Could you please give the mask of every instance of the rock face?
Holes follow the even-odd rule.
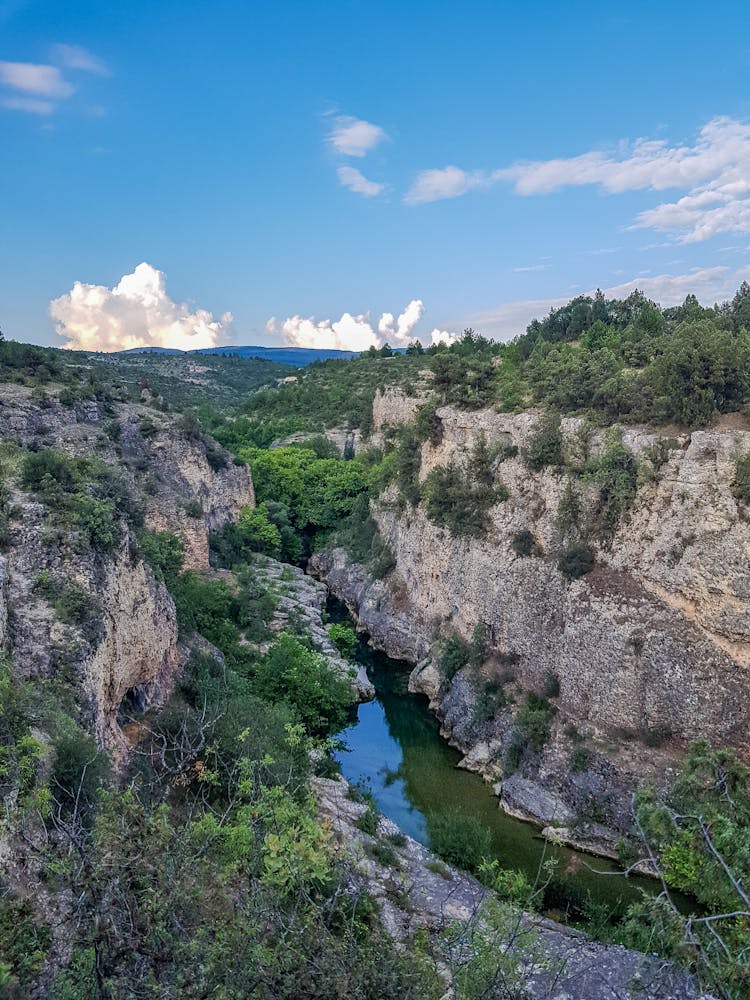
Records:
[[[94,714],[94,732],[101,745],[116,747],[124,743],[117,717],[122,702],[127,699],[140,708],[159,703],[169,694],[180,659],[177,649],[177,625],[174,604],[164,585],[154,579],[153,575],[141,560],[132,561],[124,546],[106,566],[102,597],[104,635],[91,656],[83,662],[83,687],[90,700]]]
[[[122,706],[143,708],[167,697],[179,662],[175,608],[169,592],[137,554],[136,542],[124,519],[118,526],[119,540],[113,548],[99,552],[77,539],[71,528],[57,522],[44,505],[17,487],[12,494],[4,556],[0,557],[0,649],[9,653],[18,677],[52,680],[61,677],[76,690],[81,719],[101,744],[119,751],[125,743],[117,718]],[[173,531],[185,541],[187,568],[208,569],[208,534],[235,518],[242,506],[255,504],[250,469],[235,465],[225,451],[198,432],[188,433],[172,418],[142,406],[85,401],[64,407],[52,392],[40,404],[24,386],[4,385],[0,416],[0,438],[9,447],[55,448],[75,457],[98,456],[121,475],[137,499],[145,500],[147,528]],[[78,606],[73,617],[59,613],[55,601],[73,588]]]
[[[150,441],[150,461],[158,472],[156,490],[146,505],[146,524],[152,531],[168,530],[181,535],[185,544],[185,569],[205,570],[209,568],[209,533],[236,519],[243,507],[255,507],[255,501],[251,473],[247,466],[238,466],[220,449],[209,453],[203,441],[176,437],[168,425]],[[214,469],[209,462],[209,454],[219,454],[224,465]],[[191,501],[196,504],[194,516],[186,514],[185,505]]]
[[[351,862],[362,887],[377,900],[386,930],[398,940],[407,940],[422,928],[432,935],[439,954],[439,934],[454,921],[465,923],[480,921],[489,892],[472,877],[444,863],[416,841],[402,835],[390,843],[392,862],[379,861],[376,848],[379,841],[399,833],[394,823],[380,816],[374,837],[363,832],[355,824],[367,807],[350,799],[346,781],[313,778],[313,787],[320,813]],[[508,997],[520,995],[551,1000],[620,1000],[625,997],[642,996],[658,1000],[699,1000],[703,995],[693,979],[669,963],[619,946],[609,946],[589,940],[583,933],[539,916],[517,912],[510,914],[496,947],[509,950],[517,956],[519,983],[506,984]]]
[[[502,681],[511,702],[530,690],[542,693],[552,677],[556,714],[549,742],[538,759],[523,763],[524,779],[544,786],[545,794],[532,794],[528,785],[505,781],[501,794],[508,809],[545,821],[569,822],[571,816],[627,828],[629,792],[643,780],[668,782],[688,741],[700,738],[735,747],[746,759],[750,754],[750,522],[731,492],[736,456],[750,452],[750,431],[700,430],[662,442],[665,462],[656,471],[648,457],[659,436],[646,428],[623,428],[622,440],[649,472],[640,484],[631,510],[611,539],[595,543],[596,568],[572,583],[556,567],[561,544],[558,512],[569,478],[585,506],[592,503],[592,486],[560,469],[531,472],[521,456],[538,416],[462,411],[445,406],[437,411],[443,425],[440,445],[423,444],[421,478],[439,463],[464,462],[480,435],[510,455],[496,471],[510,497],[490,510],[491,526],[485,538],[457,537],[428,520],[423,509],[398,506],[387,493],[372,512],[395,558],[395,570],[389,584],[369,582],[361,567],[348,566],[344,552],[316,556],[311,569],[351,606],[376,645],[415,664],[410,684],[429,696],[442,721],[444,734],[469,755],[467,763],[497,781],[513,726],[514,708],[499,708],[489,720],[480,720],[476,702],[485,684]],[[430,650],[437,636],[457,632],[468,640],[480,625],[491,652],[481,670],[465,668],[448,685],[438,670]],[[398,401],[393,391],[374,405],[376,431],[413,413],[413,400]],[[536,543],[533,556],[518,556],[511,545],[515,532],[530,531]],[[561,427],[570,454],[580,441],[581,420],[567,419]],[[589,444],[594,456],[604,447],[604,434],[595,432]],[[573,753],[583,744],[587,758],[572,766]]]

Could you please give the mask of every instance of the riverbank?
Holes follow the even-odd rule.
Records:
[[[352,895],[367,892],[377,901],[387,931],[399,941],[412,941],[419,932],[428,934],[431,949],[441,957],[449,996],[451,977],[461,965],[460,944],[468,935],[478,935],[504,959],[498,966],[498,984],[504,995],[523,995],[540,1000],[617,1000],[637,994],[656,1000],[708,1000],[690,976],[668,962],[618,946],[597,943],[580,932],[540,916],[500,905],[490,891],[469,875],[443,862],[415,839],[402,835],[397,824],[380,815],[371,834],[360,827],[368,806],[352,795],[350,785],[343,779],[314,778],[313,787],[320,814],[356,873],[350,889]],[[450,932],[456,921],[463,925],[459,936]]]

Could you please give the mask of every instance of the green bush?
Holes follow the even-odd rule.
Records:
[[[36,976],[43,969],[52,941],[51,927],[40,921],[30,900],[14,897],[7,893],[0,903],[0,987],[4,996],[12,997],[30,994],[26,991],[36,982]]]
[[[358,640],[355,632],[351,627],[338,623],[334,623],[328,627],[328,635],[330,640],[344,658],[352,661],[355,657],[358,645]]]
[[[273,702],[284,702],[292,707],[309,733],[318,735],[337,731],[345,724],[353,697],[351,685],[332,671],[324,656],[307,648],[295,637],[287,633],[281,633],[269,651],[257,666],[253,680],[253,690],[258,696]]]
[[[203,507],[201,502],[196,496],[188,500],[185,504],[185,512],[187,516],[195,519],[199,519],[203,517],[204,513]]]
[[[94,739],[77,726],[70,724],[53,740],[55,754],[49,780],[50,792],[62,809],[69,811],[76,810],[85,816],[92,814],[96,803],[97,792],[102,786],[109,770],[109,763],[105,752],[97,747]]]
[[[531,556],[535,553],[536,545],[535,535],[529,529],[522,529],[513,533],[511,540],[511,548],[518,556],[525,557]]]
[[[142,555],[156,573],[170,585],[182,570],[185,550],[184,544],[180,538],[168,531],[152,532],[145,529],[139,533],[138,538]]]
[[[455,675],[470,662],[472,654],[471,645],[458,634],[454,633],[441,642],[438,663],[441,674],[448,680],[452,680]]]
[[[539,471],[547,466],[564,466],[564,446],[559,413],[549,411],[538,419],[531,434],[527,440],[524,450],[524,458],[528,467],[533,471]]]
[[[735,467],[735,474],[733,482],[733,488],[734,494],[741,503],[750,506],[750,454],[737,459]]]
[[[598,490],[598,498],[595,513],[597,527],[604,538],[610,538],[614,533],[623,517],[631,507],[636,495],[638,478],[638,464],[631,451],[623,445],[621,432],[610,435],[606,445],[600,457],[589,462],[586,468],[587,478],[595,484]]]
[[[558,568],[565,577],[570,580],[578,579],[592,571],[595,565],[595,557],[591,548],[587,544],[580,543],[571,545],[562,551],[558,559]]]
[[[512,738],[506,750],[505,765],[508,772],[515,770],[519,765],[525,751],[540,753],[549,739],[552,721],[556,713],[556,708],[544,697],[528,692],[514,720]]]
[[[430,814],[427,819],[427,824],[430,848],[449,863],[473,872],[477,872],[483,860],[491,854],[492,844],[490,831],[478,818],[455,812]]]

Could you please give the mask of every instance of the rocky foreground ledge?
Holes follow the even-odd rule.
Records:
[[[378,817],[375,835],[366,834],[356,825],[368,806],[349,797],[350,785],[343,779],[313,778],[313,788],[321,817],[329,824],[339,848],[353,864],[353,890],[367,891],[378,903],[386,930],[398,941],[406,941],[422,929],[435,936],[456,922],[476,926],[491,893],[473,877],[446,864],[415,840],[399,835],[398,827],[385,817]],[[625,1000],[637,996],[657,1000],[713,1000],[701,991],[694,979],[670,962],[621,947],[593,942],[583,933],[534,914],[516,912],[509,922],[509,941],[498,940],[498,948],[517,951],[520,977],[529,997],[542,1000]],[[378,845],[384,841],[389,845],[389,862],[378,858]]]

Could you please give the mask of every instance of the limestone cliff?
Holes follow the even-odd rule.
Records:
[[[568,823],[585,818],[626,829],[629,792],[643,779],[667,782],[688,741],[702,737],[750,753],[750,526],[731,490],[736,456],[750,452],[750,431],[728,427],[669,436],[646,428],[622,428],[623,443],[639,460],[644,471],[632,507],[611,538],[594,540],[596,568],[583,578],[570,581],[557,569],[560,535],[558,512],[571,473],[554,467],[531,473],[521,456],[539,416],[528,412],[516,415],[440,407],[441,443],[422,445],[421,479],[438,464],[463,463],[481,434],[508,457],[495,467],[510,496],[490,510],[490,527],[484,538],[456,537],[427,519],[424,508],[400,505],[386,492],[372,512],[396,560],[389,585],[371,583],[338,552],[319,555],[312,566],[358,614],[362,625],[388,653],[413,661],[412,688],[427,694],[441,719],[445,735],[467,753],[466,764],[496,781],[506,807],[522,815]],[[545,750],[513,776],[504,775],[503,761],[512,731],[515,708],[526,690],[541,693],[554,677],[556,717]],[[465,668],[449,683],[437,670],[434,641],[454,631],[469,640],[478,624],[489,643],[489,656],[480,670]],[[389,422],[412,419],[415,403],[391,391],[374,406],[376,434]],[[484,685],[500,679],[507,697],[487,719],[476,708]],[[573,418],[561,422],[567,449],[572,452],[581,438],[581,421]],[[511,541],[520,531],[530,531],[535,541],[532,555],[517,555]],[[594,432],[588,445],[595,456],[603,447],[604,433]],[[583,504],[590,503],[590,486],[580,477],[576,484]],[[659,440],[663,461],[658,470],[648,457]],[[586,746],[573,766],[576,747]]]
[[[25,453],[53,448],[75,458],[96,455],[126,483],[135,503],[145,507],[145,524],[153,530],[168,529],[184,538],[187,568],[208,568],[208,534],[235,517],[242,506],[255,504],[250,469],[233,463],[228,453],[195,429],[188,433],[177,419],[134,404],[104,404],[92,399],[65,407],[53,392],[38,400],[23,386],[4,385],[0,416],[0,441],[11,471],[3,555],[0,559],[0,648],[10,656],[16,676],[58,682],[75,697],[81,722],[94,733],[99,743],[118,751],[125,741],[117,719],[123,705],[131,709],[159,703],[168,694],[179,660],[175,607],[169,592],[139,555],[133,531],[123,518],[118,522],[116,543],[103,549],[93,548],[17,481],[17,468]]]

